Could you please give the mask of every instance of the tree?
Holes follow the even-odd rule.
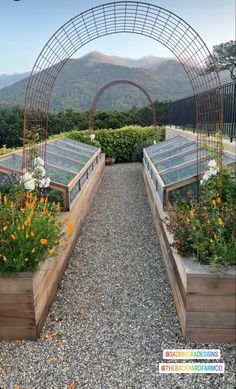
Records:
[[[217,68],[218,71],[222,71],[227,70],[231,73],[230,74],[232,80],[236,80],[236,41],[230,40],[228,42],[213,46],[213,50],[212,57],[209,57],[207,61],[207,67],[206,72],[212,72]]]

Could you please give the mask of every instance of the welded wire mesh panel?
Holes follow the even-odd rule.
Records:
[[[102,94],[108,89],[113,86],[123,84],[127,84],[133,86],[134,86],[143,92],[143,93],[147,98],[152,110],[153,122],[154,127],[157,123],[156,118],[156,112],[154,103],[151,98],[147,91],[140,85],[132,81],[126,80],[116,80],[111,82],[110,82],[105,85],[98,91],[93,100],[92,103],[89,115],[89,121],[88,126],[89,130],[93,130],[94,126],[94,122],[97,104]]]
[[[222,100],[218,71],[206,72],[210,58],[215,63],[206,45],[195,30],[181,18],[169,11],[156,5],[132,1],[120,1],[101,5],[83,12],[67,22],[51,37],[42,50],[35,63],[28,83],[25,100],[24,145],[24,165],[30,165],[35,148],[45,159],[48,121],[48,113],[52,89],[55,81],[66,61],[82,47],[93,40],[103,36],[119,33],[130,33],[139,34],[155,40],[167,47],[176,57],[185,69],[193,89],[193,94],[198,96],[196,100],[196,126],[198,130],[198,142],[203,142],[211,147],[214,153],[222,150]],[[206,99],[202,93],[213,88],[216,88],[214,93]],[[43,141],[40,146],[36,146],[39,141]],[[206,137],[206,132],[211,135]]]

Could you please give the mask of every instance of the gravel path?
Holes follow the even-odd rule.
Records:
[[[210,388],[235,389],[233,357],[236,353],[232,345],[202,344],[187,344],[183,342],[155,231],[145,191],[140,164],[124,164],[107,167],[104,178],[78,242],[50,313],[44,327],[41,339],[37,342],[24,341],[19,344],[12,342],[0,342],[0,389],[12,389],[16,383],[22,389],[61,389],[68,388],[105,389],[190,389]],[[162,361],[162,349],[167,348],[221,348],[222,360],[226,365],[226,374],[222,376],[212,375],[158,374],[158,363]]]

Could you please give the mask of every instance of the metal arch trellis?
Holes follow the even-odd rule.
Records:
[[[94,121],[97,103],[103,93],[108,89],[113,86],[123,84],[128,84],[136,87],[142,91],[144,93],[148,100],[152,110],[153,124],[155,127],[157,123],[156,116],[155,106],[150,96],[144,88],[138,84],[132,81],[128,80],[116,80],[111,82],[110,82],[105,85],[98,91],[93,100],[92,103],[89,115],[89,122],[88,126],[89,130],[93,130],[94,125]]]
[[[223,101],[221,93],[219,74],[216,68],[210,73],[205,72],[210,59],[215,63],[206,45],[196,31],[180,17],[168,10],[150,3],[135,1],[118,1],[99,5],[76,16],[60,27],[44,46],[35,63],[29,79],[25,96],[24,129],[23,160],[23,168],[27,168],[31,164],[32,152],[35,148],[45,159],[48,122],[48,114],[52,90],[56,79],[61,70],[70,57],[83,46],[99,37],[119,33],[126,33],[139,34],[154,39],[168,48],[175,56],[184,68],[191,84],[195,98],[196,112],[196,125],[198,129],[198,142],[213,148],[218,155],[222,155],[223,113]],[[199,162],[203,156],[199,150],[198,161],[198,174],[201,165]],[[214,88],[214,92],[207,95],[203,92]]]

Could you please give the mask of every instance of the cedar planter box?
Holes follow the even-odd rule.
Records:
[[[17,339],[23,339],[36,340],[39,335],[50,308],[53,302],[60,282],[62,278],[78,236],[84,223],[93,199],[101,181],[104,172],[105,162],[105,157],[103,155],[91,176],[83,187],[78,197],[73,205],[70,215],[71,221],[74,225],[73,232],[69,239],[67,246],[59,255],[42,263],[39,268],[35,273],[20,273],[11,277],[0,277],[0,339],[12,340]],[[61,214],[64,219],[68,216],[69,212],[65,212]]]
[[[236,338],[236,329],[235,322],[236,314],[235,310],[236,306],[236,298],[235,294],[236,288],[236,266],[231,266],[230,269],[224,272],[214,272],[209,265],[202,265],[190,258],[184,258],[176,254],[171,247],[173,240],[172,235],[168,233],[166,227],[162,222],[165,216],[154,186],[149,173],[145,165],[143,165],[143,174],[149,201],[167,272],[183,336],[185,341],[204,342],[234,342]]]

